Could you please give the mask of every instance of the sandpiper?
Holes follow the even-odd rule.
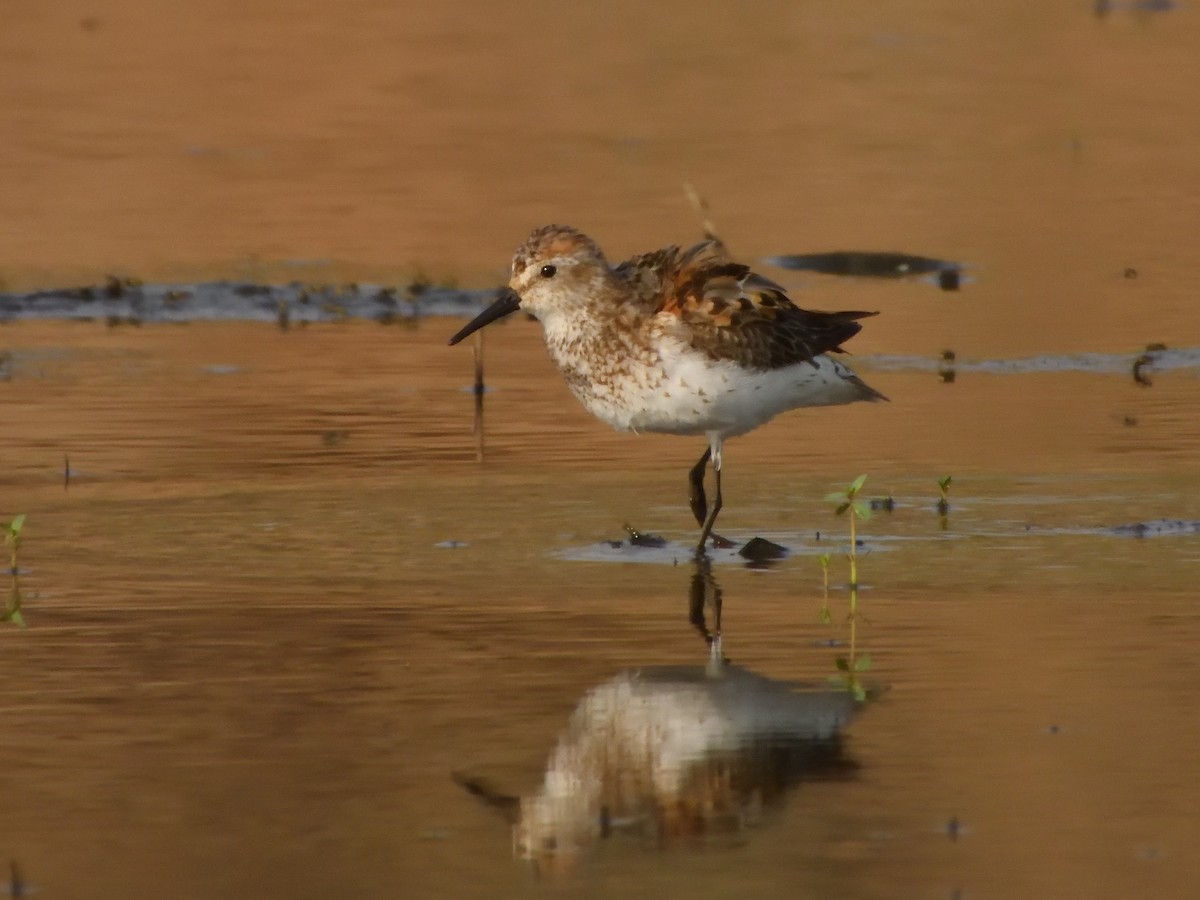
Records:
[[[858,320],[876,313],[859,311],[825,312],[804,310],[794,304],[781,286],[729,258],[720,240],[710,239],[685,250],[673,245],[611,266],[594,240],[569,226],[549,225],[536,229],[514,255],[509,286],[500,290],[496,300],[448,341],[452,345],[488,324],[520,309],[541,320],[548,350],[573,393],[592,414],[619,430],[707,436],[710,445],[689,472],[690,507],[702,529],[698,549],[703,551],[722,507],[721,476],[723,440],[749,432],[789,409],[887,399],[831,355],[862,328]],[[709,510],[703,480],[710,459],[715,475],[715,499]]]

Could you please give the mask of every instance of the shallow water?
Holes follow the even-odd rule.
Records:
[[[21,561],[26,630],[5,629],[4,802],[9,851],[49,894],[141,895],[169,882],[185,894],[482,894],[526,891],[530,872],[511,857],[506,820],[451,781],[452,772],[489,781],[505,794],[530,794],[570,712],[586,693],[629,667],[705,664],[709,651],[690,619],[692,575],[683,477],[695,448],[688,441],[608,434],[578,410],[539,354],[536,326],[510,324],[486,343],[495,390],[487,399],[486,463],[474,462],[468,356],[441,346],[454,322],[432,318],[412,330],[361,323],[282,332],[264,325],[206,324],[109,329],[97,324],[12,323],[4,336],[20,366],[3,388],[5,502],[29,515]],[[822,550],[834,553],[834,619],[845,614],[844,527],[821,497],[862,469],[898,506],[864,523],[862,644],[886,693],[849,728],[845,752],[856,769],[836,780],[802,780],[734,843],[682,840],[659,852],[619,835],[588,852],[572,874],[595,891],[725,893],[888,895],[898,882],[910,893],[1027,896],[1084,884],[1109,897],[1176,888],[1192,875],[1191,771],[1195,750],[1196,535],[1128,538],[1106,528],[1156,518],[1199,519],[1188,375],[1169,375],[1147,390],[1116,374],[982,375],[946,386],[933,375],[864,371],[894,403],[793,415],[730,447],[724,531],[736,539],[762,534],[796,551],[766,572],[719,560],[726,655],[769,679],[823,682],[847,629],[819,625]],[[1090,427],[1047,447],[1058,426],[1056,396],[1075,378]],[[631,562],[607,560],[626,520],[670,539],[667,549],[624,551]],[[1003,429],[1002,397],[1021,402],[1029,438],[988,454]],[[955,474],[945,529],[934,508],[940,473]],[[987,399],[999,413],[985,429],[973,408]],[[1115,420],[1110,406],[1140,415],[1137,427]],[[952,842],[944,830],[956,818],[966,832]],[[937,435],[920,410],[939,409]]]
[[[0,517],[27,513],[19,581],[26,629],[0,624],[0,852],[43,897],[524,896],[558,882],[571,896],[1189,897],[1197,880],[1200,638],[1200,436],[1194,202],[1199,193],[1195,11],[1140,14],[1028,3],[978,10],[916,0],[884,9],[765,3],[700,17],[688,8],[517,8],[500,18],[472,5],[147,4],[109,0],[79,11],[23,6],[0,32],[5,129],[0,272],[11,291],[99,282],[110,272],[165,283],[207,280],[402,284],[416,272],[487,290],[531,224],[559,218],[589,230],[617,255],[699,235],[679,183],[700,185],[726,238],[745,258],[846,249],[901,251],[965,262],[963,289],[771,271],[813,307],[881,309],[852,344],[854,367],[893,402],[791,414],[726,447],[724,534],[769,537],[791,553],[765,570],[721,554],[707,579],[694,569],[684,476],[703,447],[679,438],[611,434],[576,405],[546,358],[535,324],[515,320],[486,332],[485,461],[476,461],[470,350],[444,346],[462,320],[235,322],[127,325],[20,318],[0,325]],[[599,734],[641,733],[611,693],[631,676],[651,680],[655,703],[697,703],[711,725],[758,708],[755,698],[725,705],[709,659],[719,591],[723,652],[763,697],[801,685],[822,711],[848,635],[844,527],[823,497],[866,471],[868,493],[897,501],[862,525],[859,651],[869,654],[872,699],[856,711],[831,757],[805,757],[800,726],[765,739],[748,724],[670,732],[687,751],[644,763],[660,779],[684,773],[686,790],[650,792],[621,744],[581,740],[598,705]],[[548,763],[577,745],[621,761],[581,829],[531,862],[513,857],[512,801],[541,792]],[[668,539],[664,549],[613,548],[626,523]],[[821,553],[832,554],[831,625],[823,625]],[[1131,365],[1155,341],[1163,350],[1136,382]],[[944,522],[934,509],[942,476],[954,476]],[[936,371],[945,349],[957,353],[953,384]]]

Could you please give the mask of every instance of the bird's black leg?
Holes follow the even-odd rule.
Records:
[[[710,674],[718,674],[720,670],[728,661],[723,655],[721,633],[722,591],[712,572],[711,561],[703,549],[697,549],[694,560],[694,569],[689,594],[689,619],[708,645],[710,654],[709,667]],[[710,608],[713,614],[714,628],[710,631],[706,618],[706,612]]]
[[[690,471],[689,476],[689,500],[691,509],[699,525],[703,526],[707,517],[707,502],[704,485],[704,477],[706,468],[711,456],[712,448],[708,447]]]
[[[708,604],[708,585],[711,578],[711,565],[703,549],[697,549],[695,557],[695,566],[690,584],[689,597],[689,621],[704,639],[707,645],[711,645],[713,637],[706,620],[706,615]]]
[[[714,472],[716,488],[716,494],[712,507],[704,521],[698,547],[702,552],[710,535],[718,515],[722,507],[721,480],[721,472],[720,467],[714,465]],[[722,545],[731,546],[731,543],[718,536],[714,536]]]

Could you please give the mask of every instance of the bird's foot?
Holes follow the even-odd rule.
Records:
[[[736,542],[732,541],[712,532],[710,538],[714,549],[731,549],[737,546]]]

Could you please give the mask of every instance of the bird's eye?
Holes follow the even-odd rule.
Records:
[[[555,275],[557,270],[555,266],[547,264],[540,269],[540,275],[544,278],[551,278]]]

